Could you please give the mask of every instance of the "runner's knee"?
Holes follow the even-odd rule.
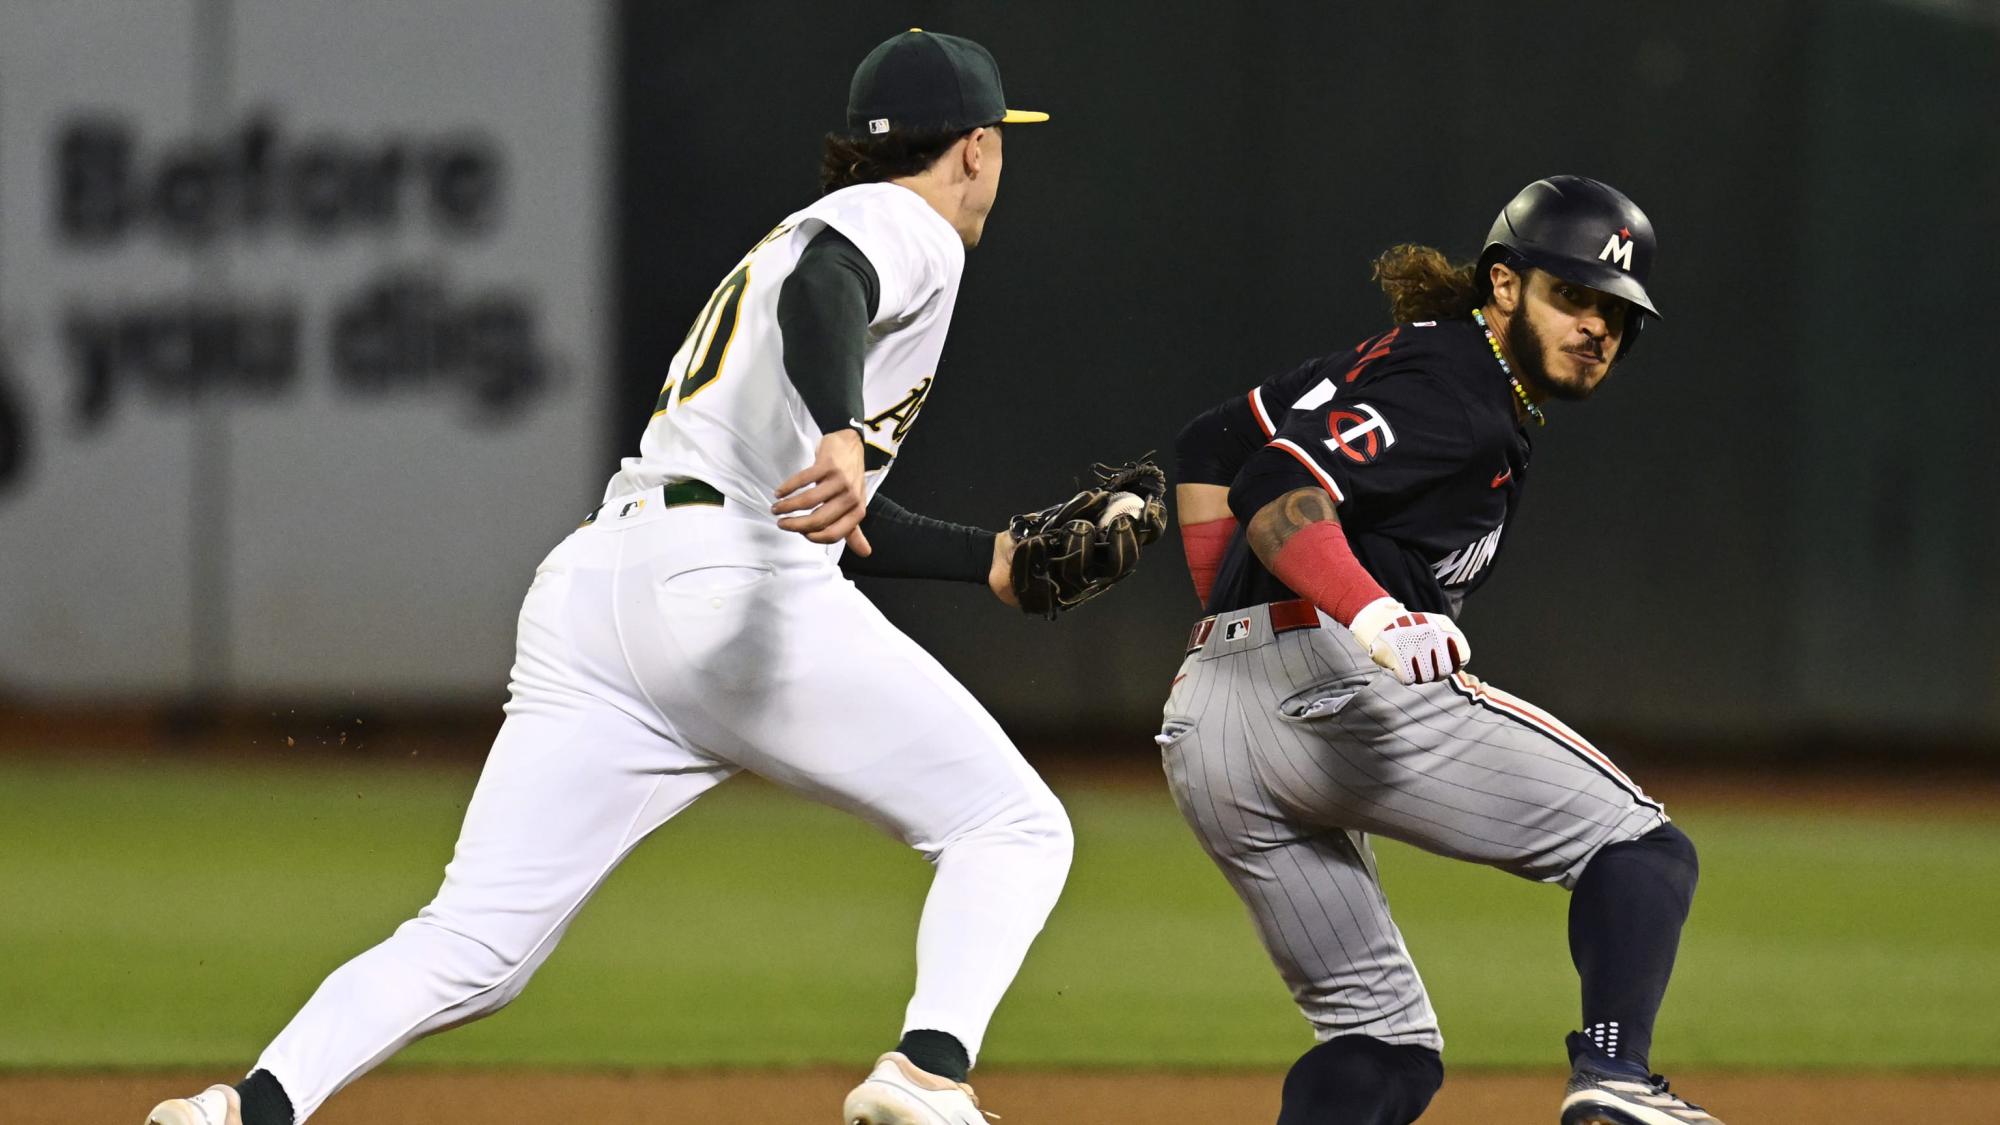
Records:
[[[1442,1083],[1443,1069],[1439,1053],[1426,1047],[1392,1044],[1369,1036],[1347,1035],[1322,1042],[1302,1056],[1293,1066],[1285,1079],[1278,1125],[1405,1125],[1418,1119]]]
[[[1635,879],[1653,879],[1665,884],[1684,908],[1691,902],[1699,877],[1699,859],[1694,843],[1675,823],[1667,822],[1636,838],[1605,846],[1591,858],[1578,882],[1579,890],[1587,883],[1610,879],[1624,881]]]

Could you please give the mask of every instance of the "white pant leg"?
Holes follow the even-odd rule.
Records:
[[[518,995],[591,893],[642,838],[736,769],[689,751],[616,680],[623,665],[610,610],[611,574],[599,552],[574,537],[545,561],[523,607],[508,716],[486,762],[442,886],[434,901],[387,939],[332,973],[256,1064],[278,1078],[303,1122],[327,1097],[419,1037],[491,1014]]]
[[[894,627],[820,552],[800,553],[801,537],[711,510],[676,516],[632,533],[618,597],[622,634],[640,687],[694,744],[815,800],[855,813],[919,850],[937,866],[918,932],[916,988],[904,1027],[948,1031],[976,1057],[989,1020],[1057,899],[1071,860],[1072,836],[1062,806],[984,709],[928,654]],[[748,568],[704,571],[735,556],[749,559]]]

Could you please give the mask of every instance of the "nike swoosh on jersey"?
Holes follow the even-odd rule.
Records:
[[[1512,475],[1512,467],[1495,476],[1491,482],[1490,487],[1494,489],[1498,489],[1510,479]]]

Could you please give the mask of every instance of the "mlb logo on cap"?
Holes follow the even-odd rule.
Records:
[[[868,121],[868,131],[875,135],[885,134],[889,131],[890,123],[887,118],[876,118]]]

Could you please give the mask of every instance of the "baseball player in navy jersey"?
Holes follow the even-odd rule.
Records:
[[[995,61],[975,42],[913,30],[879,45],[854,74],[845,129],[826,138],[820,200],[781,221],[726,274],[679,347],[638,452],[607,485],[602,505],[539,566],[522,608],[510,700],[437,898],[389,938],[331,974],[240,1083],[161,1104],[152,1125],[291,1125],[312,1115],[331,1094],[419,1037],[491,1014],[519,994],[604,877],[649,833],[741,769],[862,817],[925,854],[936,866],[916,940],[917,977],[900,1040],[844,1102],[848,1125],[984,1125],[966,1078],[992,1014],[1060,893],[1073,844],[1065,811],[988,714],[933,658],[889,624],[842,571],[980,581],[1011,605],[1014,536],[913,516],[876,492],[932,391],[968,247],[978,244],[1001,177],[1003,124],[1046,120],[1046,114],[1006,109]]]
[[[1171,789],[1189,825],[1249,909],[1262,941],[1320,1042],[1293,1066],[1284,1084],[1280,1125],[1391,1125],[1416,1120],[1443,1079],[1439,1024],[1380,887],[1368,837],[1377,834],[1571,890],[1569,941],[1582,986],[1582,1028],[1566,1040],[1573,1071],[1560,1108],[1562,1125],[1718,1125],[1715,1118],[1673,1094],[1649,1068],[1652,1033],[1697,879],[1695,848],[1655,801],[1597,749],[1552,715],[1462,671],[1473,651],[1457,620],[1467,596],[1488,580],[1528,478],[1533,430],[1551,399],[1583,400],[1627,357],[1658,312],[1646,288],[1656,244],[1648,218],[1619,191],[1583,177],[1557,176],[1528,185],[1501,212],[1475,265],[1455,266],[1429,247],[1396,246],[1374,265],[1397,324],[1379,335],[1272,379],[1201,414],[1179,436],[1176,497],[1192,574],[1210,615],[1194,627],[1158,736]]]

